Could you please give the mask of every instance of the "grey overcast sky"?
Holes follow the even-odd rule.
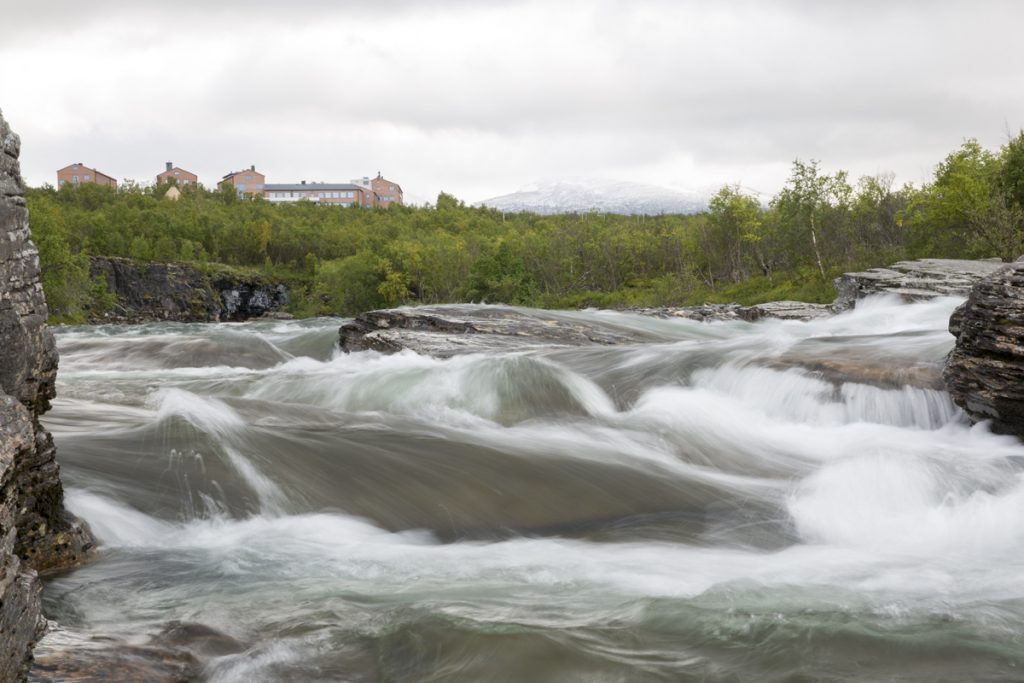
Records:
[[[151,181],[167,160],[196,173],[209,186],[225,173],[255,164],[271,182],[342,181],[379,172],[401,183],[409,200],[430,202],[442,189],[470,202],[511,191],[536,180],[593,177],[651,183],[679,189],[704,189],[735,182],[771,195],[783,185],[793,158],[820,159],[826,170],[846,169],[854,176],[892,171],[900,181],[922,182],[944,156],[972,136],[993,150],[1024,125],[1024,53],[1020,49],[1024,2],[1014,0],[836,1],[505,0],[365,0],[246,0],[134,0],[0,0],[0,108],[23,140],[22,169],[29,184],[55,183],[55,169],[79,161],[119,178]]]

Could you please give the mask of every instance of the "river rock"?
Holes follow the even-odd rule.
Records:
[[[70,683],[96,683],[102,681],[136,681],[150,683],[186,683],[202,679],[200,662],[189,651],[165,646],[152,640],[143,644],[128,643],[118,638],[99,637],[61,628],[51,624],[51,628],[39,644],[28,680],[32,683],[49,683],[55,681]]]
[[[908,301],[918,301],[943,296],[967,296],[973,285],[1003,267],[1001,259],[973,260],[939,259],[921,259],[913,261],[902,261],[885,268],[876,268],[861,272],[846,273],[835,280],[837,296],[831,307],[838,312],[853,308],[857,300],[873,294],[888,293],[897,295]]]
[[[991,420],[993,431],[1024,437],[1024,260],[1018,260],[983,279],[972,288],[966,302],[957,309],[951,318],[949,328],[957,342],[946,363],[943,376],[951,396],[974,420]]]
[[[707,303],[701,305],[681,307],[648,307],[630,308],[629,312],[647,316],[665,319],[680,318],[704,322],[742,320],[740,313],[741,308],[739,304],[732,303],[728,304],[713,304]]]
[[[536,348],[643,343],[665,340],[657,335],[597,322],[586,322],[552,312],[530,311],[498,306],[439,306],[411,309],[378,310],[362,314],[339,328],[339,346],[346,352],[372,350],[390,354],[405,349],[437,357],[447,357],[468,353],[526,350]]]
[[[63,492],[52,439],[39,423],[39,416],[49,408],[54,392],[58,356],[53,336],[46,323],[48,312],[40,280],[38,251],[31,240],[19,164],[20,141],[0,114],[0,538],[0,681],[23,681],[30,663],[32,648],[43,629],[40,613],[40,589],[37,571],[72,566],[87,558],[93,543],[87,528],[63,508]]]
[[[755,322],[762,319],[771,318],[777,319],[807,321],[831,315],[835,312],[831,305],[793,301],[776,301],[739,308],[739,317],[749,322]]]
[[[706,322],[730,321],[739,320],[750,322],[771,318],[777,319],[806,321],[830,315],[835,312],[831,305],[793,301],[778,301],[744,306],[735,303],[725,304],[706,304],[694,306],[674,307],[633,308],[629,311],[637,314],[668,319],[673,318],[680,318]]]

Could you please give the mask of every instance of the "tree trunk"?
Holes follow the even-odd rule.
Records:
[[[819,270],[823,279],[827,279],[824,271],[816,236],[814,217],[813,210],[810,219],[810,229],[813,248]]]

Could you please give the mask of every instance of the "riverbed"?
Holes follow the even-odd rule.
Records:
[[[560,312],[583,325],[636,332],[646,343],[468,353],[443,359],[412,353],[341,353],[336,345],[340,319],[58,328],[58,397],[44,421],[57,442],[69,508],[90,524],[101,545],[94,563],[46,583],[46,614],[69,629],[115,642],[145,644],[183,623],[217,638],[164,644],[195,657],[203,681],[486,681],[490,682],[765,681],[1024,681],[1024,444],[970,423],[933,380],[954,340],[946,328],[956,297],[911,304],[882,296],[860,301],[854,311],[818,320],[703,323],[600,311]],[[869,367],[862,375],[821,372],[822,359],[842,368]]]

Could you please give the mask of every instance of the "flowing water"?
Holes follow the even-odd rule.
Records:
[[[47,583],[45,598],[49,616],[88,633],[140,643],[175,622],[205,625],[233,637],[238,645],[197,651],[211,681],[485,681],[489,682],[764,681],[1024,681],[1024,444],[969,423],[944,393],[927,382],[904,386],[898,379],[911,369],[932,377],[953,342],[945,328],[956,299],[909,305],[878,297],[846,314],[814,322],[700,323],[603,312],[558,313],[563,319],[643,332],[649,344],[465,355],[443,361],[414,354],[340,353],[334,349],[339,320],[203,325],[98,326],[60,329],[59,397],[45,421],[57,440],[69,507],[89,522],[102,545],[95,563]],[[801,367],[809,359],[872,369],[870,385]]]

